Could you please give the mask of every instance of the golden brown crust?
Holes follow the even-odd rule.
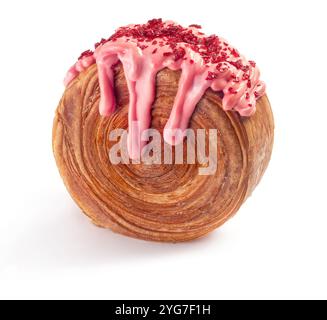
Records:
[[[198,175],[199,164],[145,165],[113,165],[109,162],[108,151],[112,143],[107,137],[112,128],[127,128],[128,92],[123,70],[121,66],[117,66],[115,74],[115,90],[118,108],[111,117],[101,117],[98,112],[99,92],[96,66],[94,64],[72,82],[66,90],[56,112],[53,129],[53,150],[60,173],[72,197],[96,225],[133,237],[149,240],[173,242],[186,241],[203,236],[222,224],[235,213],[259,182],[268,164],[272,152],[274,123],[269,101],[265,95],[257,101],[257,112],[250,118],[241,118],[236,112],[226,112],[222,110],[220,97],[209,89],[196,107],[190,124],[190,128],[218,128],[218,169],[215,175],[204,176]],[[156,98],[152,113],[152,127],[162,131],[169,116],[178,85],[180,72],[163,69],[157,76]]]

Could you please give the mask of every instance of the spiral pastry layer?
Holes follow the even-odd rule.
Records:
[[[181,242],[201,237],[218,227],[235,214],[238,209],[251,193],[260,180],[270,160],[273,142],[273,116],[266,94],[258,100],[256,113],[248,118],[244,118],[234,111],[223,111],[221,96],[210,89],[206,91],[193,113],[189,126],[193,129],[203,128],[207,131],[212,128],[218,129],[217,169],[214,175],[198,175],[200,163],[187,164],[185,160],[183,164],[124,164],[112,165],[107,154],[114,143],[108,139],[110,131],[116,128],[127,128],[129,96],[123,68],[119,63],[115,68],[114,78],[117,109],[110,117],[101,117],[99,113],[100,92],[96,65],[92,65],[80,74],[67,88],[57,109],[53,129],[53,150],[60,173],[71,195],[86,215],[97,225],[128,236],[148,240],[171,242]],[[180,71],[173,71],[165,68],[156,75],[156,92],[152,112],[151,127],[162,133],[171,111],[178,88]]]

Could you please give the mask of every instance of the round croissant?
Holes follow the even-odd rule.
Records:
[[[265,95],[257,101],[257,112],[249,118],[240,117],[235,111],[223,111],[221,104],[221,97],[209,88],[198,104],[189,124],[190,128],[218,129],[218,169],[214,175],[198,175],[199,164],[164,164],[160,165],[128,164],[113,165],[109,160],[108,151],[112,144],[108,138],[111,129],[128,127],[127,117],[129,96],[123,69],[120,64],[115,67],[115,91],[117,108],[114,114],[108,117],[100,117],[98,108],[100,96],[96,65],[91,66],[77,77],[67,88],[56,111],[53,130],[53,148],[56,161],[65,184],[73,198],[88,217],[97,225],[128,236],[148,240],[175,242],[191,240],[205,235],[221,225],[234,214],[251,193],[260,180],[269,162],[272,150],[274,122],[268,99]],[[162,132],[170,113],[177,90],[180,72],[164,69],[157,74],[156,83],[156,96],[152,111],[152,127]]]

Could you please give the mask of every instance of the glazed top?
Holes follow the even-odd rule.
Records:
[[[109,39],[103,39],[95,45],[95,51],[88,50],[82,53],[78,60],[69,70],[64,81],[66,86],[81,72],[93,64],[97,63],[100,91],[100,115],[109,116],[115,109],[114,82],[114,75],[113,66],[120,61],[123,66],[129,92],[129,128],[137,126],[137,130],[130,130],[128,137],[128,147],[131,157],[138,155],[143,144],[139,141],[138,132],[148,129],[151,123],[151,110],[155,95],[155,82],[157,72],[166,67],[173,70],[182,69],[178,90],[172,110],[164,131],[164,139],[171,144],[177,144],[182,140],[173,134],[178,129],[185,130],[196,106],[202,96],[209,87],[215,91],[223,92],[222,105],[224,110],[235,110],[242,116],[250,116],[256,111],[256,99],[265,94],[265,84],[259,79],[260,73],[254,61],[249,61],[225,40],[215,35],[206,36],[202,33],[200,25],[191,25],[185,28],[171,21],[164,22],[160,19],[153,19],[144,24],[129,25],[118,29]]]

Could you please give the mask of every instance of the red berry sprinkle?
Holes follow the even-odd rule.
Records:
[[[237,92],[233,87],[229,87],[228,92],[231,94],[237,94]]]
[[[203,27],[200,25],[196,24],[192,24],[188,26],[191,28],[191,27],[195,28],[200,29]]]
[[[260,96],[260,94],[259,93],[255,91],[254,94],[255,98],[259,98]]]
[[[213,80],[218,78],[218,74],[214,72],[210,72],[209,70],[208,75],[206,79],[207,80]]]
[[[101,45],[105,44],[105,43],[109,41],[103,38],[98,42],[94,44],[96,45],[94,45],[95,49]]]
[[[241,69],[242,69],[243,72],[249,72],[247,71],[251,68],[247,65],[243,65]]]
[[[218,63],[216,67],[217,70],[221,73],[223,73],[227,71],[228,69],[228,67],[227,66],[222,64],[223,63]]]
[[[235,49],[231,49],[233,50],[230,50],[232,55],[237,58],[241,56],[239,54]]]
[[[174,49],[173,53],[175,57],[175,61],[177,61],[185,56],[186,52],[184,48],[176,48],[178,49]]]
[[[139,47],[142,51],[143,50],[147,48],[149,47],[146,45],[139,45]]]
[[[253,68],[256,67],[256,63],[254,61],[250,60],[249,59],[249,63]]]
[[[240,60],[235,61],[237,62],[231,61],[229,63],[234,66],[238,69],[242,69],[243,67],[242,61]]]
[[[181,26],[173,23],[166,23],[161,19],[152,19],[146,23],[127,26],[119,28],[112,36],[107,39],[102,39],[94,45],[95,49],[103,45],[109,41],[116,41],[121,38],[125,39],[126,41],[133,40],[137,42],[139,47],[143,50],[147,48],[151,45],[156,47],[152,49],[152,54],[157,53],[157,47],[168,47],[167,51],[162,54],[166,57],[171,57],[176,61],[187,59],[186,52],[186,48],[199,54],[203,60],[203,64],[209,69],[213,64],[217,72],[208,71],[207,81],[217,79],[220,73],[236,73],[229,80],[236,82],[243,81],[250,90],[252,88],[250,67],[255,68],[257,64],[253,61],[246,62],[241,57],[239,52],[222,39],[215,35],[206,36],[202,33],[191,28],[201,29],[201,25],[191,24],[187,29]],[[95,54],[90,49],[81,54],[80,59]],[[232,94],[238,93],[231,86],[227,91]],[[189,59],[190,64],[194,64],[194,59]],[[259,98],[259,94],[255,92],[254,95]],[[245,96],[250,99],[248,92]],[[239,71],[235,72],[235,68]]]
[[[84,51],[79,57],[78,60],[81,60],[82,58],[91,56],[95,53],[94,52],[90,50],[88,50]]]

